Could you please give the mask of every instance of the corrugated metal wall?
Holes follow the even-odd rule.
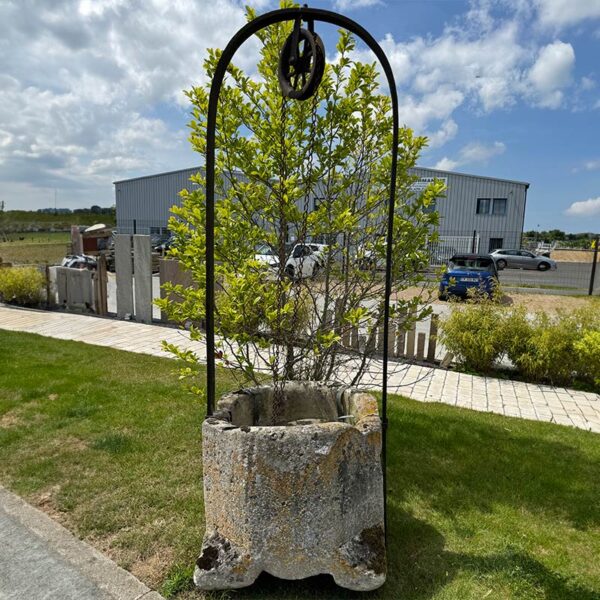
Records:
[[[479,248],[480,252],[488,252],[491,238],[502,239],[502,247],[520,247],[525,211],[527,188],[527,183],[502,180],[424,168],[415,168],[412,174],[422,177],[432,177],[445,178],[447,182],[446,197],[437,199],[437,209],[440,216],[439,235],[472,235],[475,230],[480,237]],[[503,198],[507,199],[505,215],[477,214],[477,198]]]
[[[437,209],[440,214],[440,236],[472,236],[475,230],[479,238],[479,251],[484,252],[490,250],[490,239],[502,240],[502,247],[520,247],[525,210],[527,187],[525,183],[502,180],[424,168],[415,168],[412,173],[420,177],[439,177],[447,180],[446,197],[437,199]],[[133,233],[134,223],[137,233],[149,233],[157,228],[166,228],[170,214],[171,205],[180,203],[179,192],[183,189],[191,189],[190,177],[202,168],[198,167],[179,171],[117,182],[115,184],[117,219],[117,227],[120,233]],[[477,214],[477,198],[506,198],[506,215]]]
[[[116,210],[117,226],[119,233],[133,233],[134,225],[137,233],[144,234],[150,233],[151,228],[166,228],[171,215],[170,208],[175,204],[180,204],[179,192],[183,189],[191,189],[195,185],[190,181],[190,177],[199,171],[201,167],[197,167],[184,170],[115,182]]]

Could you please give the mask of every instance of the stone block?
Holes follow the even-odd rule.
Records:
[[[133,242],[134,268],[134,279],[135,315],[136,321],[146,323],[152,323],[152,309],[153,305],[152,282],[152,257],[150,236],[146,235],[133,235]]]
[[[331,574],[338,585],[353,590],[373,590],[384,584],[386,571],[384,532],[384,505],[381,454],[381,426],[376,401],[371,395],[347,388],[288,381],[282,394],[275,395],[272,387],[264,386],[226,395],[218,402],[215,414],[203,423],[203,455],[206,532],[194,575],[195,585],[204,590],[241,588],[252,584],[262,571],[284,579],[299,579],[326,573]]]
[[[127,315],[133,315],[134,311],[133,296],[133,276],[132,253],[131,236],[126,234],[119,234],[115,236],[115,266],[117,297],[117,314],[118,318],[123,318]]]

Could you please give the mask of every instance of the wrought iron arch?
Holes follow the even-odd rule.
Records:
[[[394,77],[388,59],[380,46],[367,30],[353,20],[331,11],[304,7],[275,10],[264,14],[249,22],[233,36],[222,53],[215,70],[211,84],[207,119],[206,150],[206,297],[207,398],[207,416],[212,416],[215,404],[215,385],[216,377],[214,319],[215,297],[214,270],[214,207],[215,141],[216,119],[220,92],[227,69],[233,57],[241,45],[255,33],[271,25],[286,21],[319,21],[341,27],[360,37],[375,54],[382,67],[387,79],[392,105],[393,128],[392,157],[390,172],[390,189],[386,243],[385,294],[383,345],[382,391],[382,463],[384,491],[387,506],[386,461],[387,404],[388,348],[391,287],[393,221],[395,205],[399,132],[398,101]]]

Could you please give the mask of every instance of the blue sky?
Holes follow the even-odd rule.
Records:
[[[309,5],[339,11],[360,22],[380,41],[392,63],[400,96],[402,121],[430,138],[431,144],[420,160],[421,165],[530,182],[525,228],[559,228],[569,231],[600,231],[600,0],[318,0]],[[52,207],[55,195],[61,208],[114,203],[113,180],[192,166],[199,162],[186,141],[189,108],[180,90],[203,81],[201,66],[207,47],[222,46],[244,22],[243,5],[235,0],[68,0],[42,1],[0,0],[0,197],[7,209]],[[250,44],[240,51],[237,64],[252,72],[256,47]],[[335,29],[321,26],[329,58],[334,59]],[[274,2],[259,0],[261,11],[276,7]],[[368,60],[369,54],[359,47],[357,55]]]

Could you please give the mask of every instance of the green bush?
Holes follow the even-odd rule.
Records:
[[[600,317],[597,311],[590,309],[582,309],[568,313],[560,313],[553,317],[538,311],[529,322],[528,327],[522,329],[519,336],[510,338],[507,350],[508,357],[521,373],[530,381],[549,382],[556,385],[568,385],[576,378],[593,380],[586,362],[577,348],[582,339],[588,334],[600,330]]]
[[[578,362],[580,375],[600,388],[600,329],[585,331],[581,339],[575,342],[574,347]]]
[[[449,317],[442,321],[440,339],[447,349],[454,354],[459,365],[463,368],[480,372],[491,372],[496,362],[506,355],[525,379],[534,382],[546,382],[556,385],[570,385],[576,379],[600,386],[600,312],[591,308],[550,316],[542,311],[529,316],[523,307],[504,307],[486,300],[457,307]]]
[[[508,309],[491,300],[482,299],[478,301],[461,306],[456,305],[450,316],[442,321],[439,337],[444,346],[455,356],[459,365],[466,369],[481,372],[489,372],[493,369],[494,363],[501,359],[507,349],[507,325],[512,314],[521,312],[516,309]]]
[[[537,312],[528,329],[522,337],[510,341],[508,349],[508,357],[521,373],[530,381],[547,381],[553,384],[565,384],[572,380],[577,368],[577,361],[572,347],[579,336],[572,315],[566,315],[562,314],[553,319],[545,313]]]
[[[17,268],[0,268],[0,299],[7,303],[11,303],[23,306],[37,306],[42,300],[42,291],[45,283],[43,275],[34,267],[21,267]]]

